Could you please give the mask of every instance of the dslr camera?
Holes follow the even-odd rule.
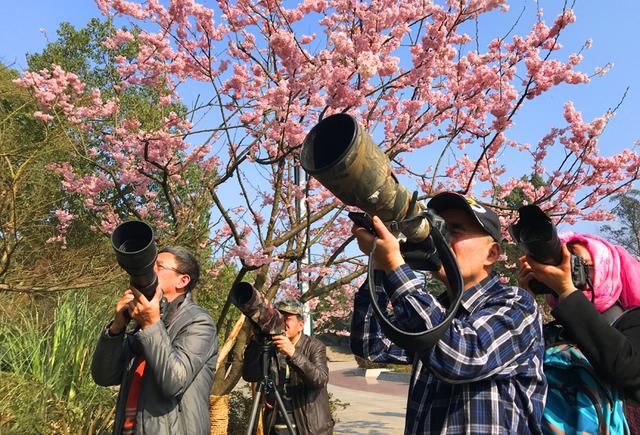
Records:
[[[526,205],[518,209],[519,217],[516,223],[512,224],[509,228],[510,235],[524,253],[540,263],[557,266],[562,262],[562,244],[558,236],[556,227],[548,216],[536,205]],[[588,285],[588,268],[581,257],[571,254],[570,260],[572,281],[576,288],[582,290]],[[553,290],[544,284],[536,280],[531,280],[530,285],[531,290],[536,294],[554,294]]]

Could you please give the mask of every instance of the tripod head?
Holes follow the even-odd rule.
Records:
[[[272,362],[276,355],[277,350],[276,349],[271,335],[259,334],[260,339],[262,368],[262,380],[270,384],[275,389],[275,382],[272,378],[272,374],[271,370]]]
[[[260,405],[264,405],[264,399],[272,393],[277,401],[277,412],[281,415],[285,422],[290,435],[296,435],[295,426],[289,417],[286,406],[278,389],[276,383],[273,370],[271,370],[273,361],[276,360],[277,352],[276,348],[273,342],[272,335],[258,332],[256,340],[260,347],[261,377],[257,382],[256,394],[253,401],[249,424],[247,431],[247,435],[252,435],[259,413]]]

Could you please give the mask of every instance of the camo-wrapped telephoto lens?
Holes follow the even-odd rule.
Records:
[[[237,308],[255,324],[262,334],[267,335],[283,335],[285,330],[284,319],[281,313],[258,292],[251,284],[244,282],[240,282],[231,289],[230,300]]]
[[[158,283],[157,276],[154,270],[157,257],[157,247],[154,240],[154,233],[152,228],[144,222],[138,221],[128,221],[120,224],[114,231],[111,238],[113,248],[115,252],[118,264],[129,274],[130,281],[130,285],[144,294],[147,299],[152,299],[155,294]]]
[[[384,222],[401,221],[421,214],[426,209],[420,201],[411,206],[412,196],[404,186],[400,184],[392,170],[390,160],[359,123],[350,115],[342,113],[328,116],[314,126],[305,138],[301,152],[301,166],[311,175],[345,204],[358,207],[371,216],[376,215]],[[429,236],[430,228],[428,220],[424,219],[406,221],[400,229],[409,242],[422,242]]]

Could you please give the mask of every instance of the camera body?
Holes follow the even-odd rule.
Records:
[[[576,288],[581,290],[585,288],[589,279],[588,274],[588,270],[587,266],[582,258],[578,256],[571,254],[571,271],[572,279],[573,283]]]
[[[442,262],[439,256],[432,236],[430,235],[421,241],[413,241],[405,240],[400,243],[400,248],[401,254],[406,263],[414,270],[422,270],[435,272],[440,269]],[[429,209],[426,209],[421,212],[428,220],[432,229],[437,229],[448,242],[448,236],[445,220]],[[364,213],[356,212],[349,212],[348,216],[357,226],[365,229],[372,234],[376,235],[370,215]],[[396,227],[391,230],[399,230]]]
[[[562,244],[558,236],[556,227],[548,216],[537,205],[528,205],[518,208],[519,220],[508,228],[513,239],[524,253],[540,263],[557,266],[562,262]],[[579,289],[585,289],[588,279],[588,268],[581,257],[571,254],[571,275],[574,286]],[[529,285],[534,294],[554,294],[553,290],[544,284],[536,280],[532,280]]]

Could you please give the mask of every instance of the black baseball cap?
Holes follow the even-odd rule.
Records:
[[[487,234],[489,234],[499,244],[502,240],[500,221],[496,213],[480,204],[473,198],[464,196],[460,194],[452,192],[444,192],[436,195],[428,202],[427,207],[439,213],[449,209],[460,209],[468,212]]]

